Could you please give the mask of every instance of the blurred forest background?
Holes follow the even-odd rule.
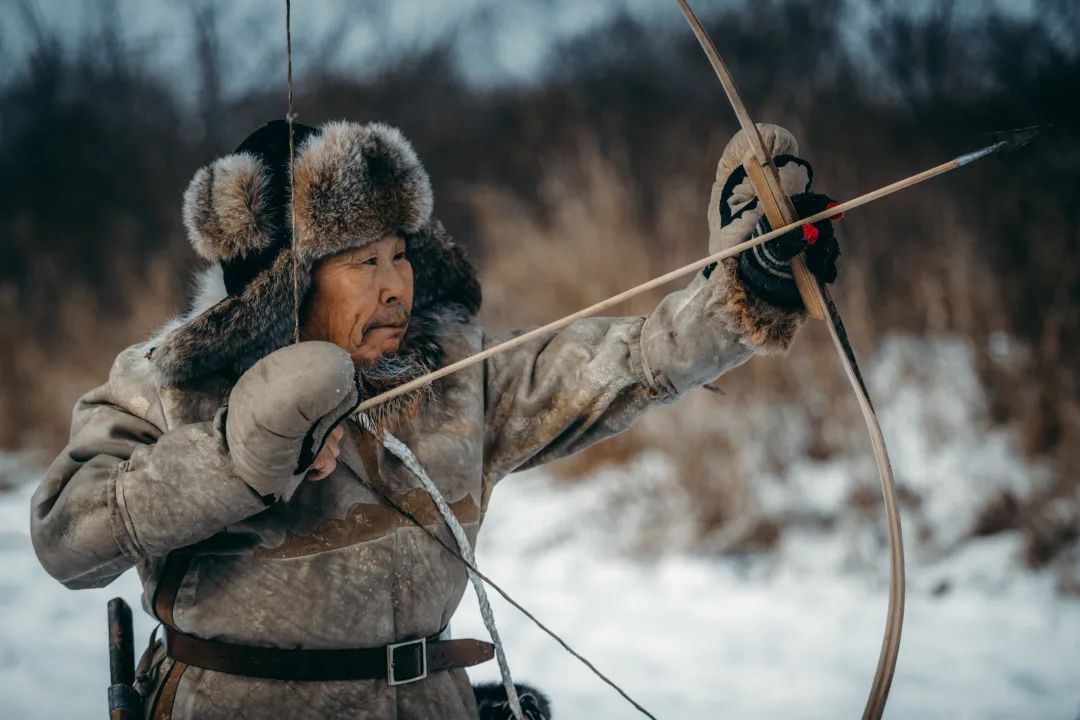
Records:
[[[1076,550],[1080,516],[1080,262],[1080,5],[1070,0],[1031,0],[1020,11],[1006,3],[900,2],[827,0],[696,2],[756,119],[785,125],[800,138],[821,190],[845,199],[986,144],[989,131],[1045,123],[1054,125],[1023,152],[987,161],[848,215],[841,225],[844,254],[836,297],[857,351],[870,362],[888,338],[948,339],[968,349],[984,400],[964,421],[975,434],[1009,430],[1037,478],[1026,491],[985,492],[961,533],[972,536],[1021,529],[1029,563],[1038,567]],[[462,69],[460,42],[481,30],[504,35],[489,4],[476,4],[424,40],[377,48],[355,63],[334,60],[354,30],[379,37],[388,2],[345,5],[329,27],[307,34],[304,3],[296,3],[296,107],[306,124],[341,118],[394,123],[412,140],[435,182],[437,214],[483,269],[486,323],[494,329],[547,321],[703,255],[707,244],[706,205],[717,159],[737,126],[719,85],[674,4],[646,13],[626,9],[553,42],[530,77],[479,82]],[[253,128],[285,113],[282,3],[248,4],[250,17],[209,2],[195,2],[174,29],[188,53],[167,73],[151,61],[166,38],[128,39],[123,3],[98,1],[97,20],[74,33],[58,31],[33,1],[0,3],[4,27],[22,37],[19,54],[6,47],[0,89],[0,448],[49,459],[62,447],[74,399],[104,379],[115,354],[185,307],[196,262],[180,226],[180,196],[197,167],[230,150]],[[695,541],[721,552],[749,552],[774,545],[789,519],[764,511],[753,490],[757,471],[779,473],[792,460],[860,456],[866,481],[848,492],[847,506],[877,523],[880,503],[861,421],[822,327],[809,327],[788,357],[757,360],[721,380],[727,396],[700,392],[652,417],[627,434],[558,466],[571,479],[659,448],[671,458],[690,504]],[[501,3],[499,18],[525,9],[555,25],[562,2]],[[909,511],[921,501],[908,467],[896,466]],[[240,55],[252,79],[237,90],[230,58]],[[915,353],[908,365],[915,376],[936,371]],[[661,295],[657,293],[622,310],[646,313]],[[926,385],[949,400],[950,377]]]

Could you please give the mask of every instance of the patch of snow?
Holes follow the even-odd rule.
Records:
[[[875,579],[841,571],[825,561],[802,565],[797,561],[830,546],[827,539],[763,573],[760,563],[672,554],[652,563],[635,562],[604,544],[592,524],[607,521],[596,513],[608,491],[603,480],[569,488],[553,484],[542,472],[510,476],[496,491],[477,553],[481,569],[659,717],[832,718],[860,717],[879,651],[888,589]],[[901,653],[886,718],[1056,718],[1074,720],[1080,710],[1080,603],[1056,595],[1051,576],[1023,571],[1016,561],[1019,538],[1003,535],[973,542],[941,563],[928,565],[912,577]],[[516,680],[534,683],[552,697],[557,717],[634,718],[634,710],[507,603],[493,595],[496,617]],[[468,594],[452,625],[456,636],[486,638],[473,599]],[[474,679],[498,680],[495,668],[482,666],[469,672]],[[952,588],[939,596],[934,592],[944,578]],[[568,524],[581,526],[581,533],[565,533]],[[559,538],[544,548],[541,538]]]
[[[11,492],[0,493],[0,710],[0,717],[23,720],[67,718],[99,718],[107,716],[107,688],[110,682],[106,604],[111,597],[121,596],[133,607],[138,653],[144,647],[154,622],[140,608],[141,587],[135,572],[131,570],[105,589],[70,591],[48,576],[36,559],[29,536],[30,498],[34,485],[24,483]]]
[[[826,540],[765,573],[761,564],[675,553],[642,563],[612,551],[604,528],[617,521],[604,506],[614,475],[575,485],[556,484],[540,471],[510,477],[496,490],[478,551],[480,567],[661,718],[708,716],[837,718],[859,716],[879,648],[886,598],[883,584],[821,562],[802,565],[796,561],[822,551]],[[1004,535],[966,544],[961,551],[913,576],[904,639],[887,717],[1075,718],[1080,707],[1076,670],[1080,657],[1080,604],[1057,596],[1051,577],[1025,572],[1016,564],[1017,538]],[[153,621],[139,610],[139,586],[133,571],[103,590],[67,591],[38,566],[28,538],[29,485],[0,497],[0,708],[12,719],[103,717],[107,682],[105,602],[119,594],[136,608],[137,646],[146,643]],[[633,709],[494,593],[496,616],[515,675],[550,694],[560,717],[632,718]],[[456,637],[486,637],[470,594],[452,623]],[[470,672],[475,680],[497,680],[497,669],[484,665]],[[939,598],[931,592],[945,579],[953,588]]]
[[[983,509],[1007,492],[1020,500],[1031,496],[1051,479],[1046,468],[1021,454],[1010,428],[990,424],[984,392],[976,372],[972,345],[962,339],[893,337],[885,342],[864,369],[889,451],[898,489],[909,499],[901,507],[910,562],[936,562],[966,541]],[[849,434],[854,442],[845,453],[821,462],[807,459],[804,448],[785,454],[782,471],[767,471],[767,466],[747,468],[747,476],[755,478],[752,489],[762,514],[781,520],[787,536],[805,526],[817,532],[825,522],[836,526],[833,532],[844,543],[827,557],[815,556],[814,561],[856,567],[877,556],[886,539],[880,502],[866,510],[852,507],[852,499],[858,491],[872,500],[880,497],[878,478],[860,420],[855,420]]]
[[[884,343],[868,379],[877,404],[883,407],[880,418],[899,482],[917,493],[921,500],[918,511],[921,526],[932,538],[934,546],[949,549],[971,530],[977,512],[993,497],[1007,491],[1018,497],[1027,497],[1044,477],[1020,453],[1008,428],[991,426],[970,343],[962,340],[895,338]]]

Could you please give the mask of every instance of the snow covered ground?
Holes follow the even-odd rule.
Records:
[[[752,472],[762,510],[786,522],[778,549],[750,560],[695,555],[693,538],[674,526],[661,540],[669,550],[650,560],[633,560],[627,551],[662,497],[671,504],[660,512],[674,518],[693,499],[662,491],[670,465],[660,453],[647,453],[623,469],[602,471],[579,485],[558,484],[542,471],[512,476],[496,489],[477,553],[483,570],[660,718],[851,718],[860,716],[879,650],[886,608],[887,568],[878,519],[850,517],[849,492],[873,474],[862,458],[790,463],[783,478]],[[1025,572],[1019,563],[1020,537],[1008,533],[977,540],[966,539],[973,514],[983,501],[1005,488],[1021,495],[1039,482],[1038,471],[1019,458],[1006,431],[981,425],[980,393],[971,369],[970,349],[961,344],[899,341],[884,346],[869,375],[899,480],[922,500],[905,511],[909,558],[909,592],[901,652],[887,718],[1080,718],[1080,601],[1056,594],[1054,574]],[[140,591],[133,572],[102,591],[67,591],[45,574],[33,555],[28,535],[29,484],[0,495],[0,719],[103,718],[107,677],[105,603],[117,594],[138,608]],[[509,605],[490,593],[516,679],[533,683],[551,695],[558,718],[631,718],[635,711]],[[453,622],[454,635],[485,638],[484,628],[470,592]],[[153,624],[137,610],[137,644],[143,646]],[[474,679],[497,680],[497,668],[492,662],[471,672]],[[0,477],[12,478],[11,458],[0,455]],[[833,519],[827,531],[805,517]]]
[[[544,474],[530,473],[514,477],[496,490],[490,519],[479,548],[479,562],[488,574],[661,718],[716,717],[749,718],[842,718],[859,716],[878,652],[886,601],[881,579],[802,566],[797,562],[742,563],[677,555],[646,565],[615,556],[599,541],[604,533],[566,533],[567,526],[598,512],[604,479],[578,487],[555,486]],[[1001,536],[970,544],[943,563],[921,568],[912,580],[902,651],[887,717],[895,718],[1076,718],[1080,712],[1080,603],[1057,598],[1050,578],[1016,570],[1016,538]],[[137,606],[139,589],[132,573],[103,590],[68,592],[45,575],[35,561],[27,533],[28,487],[0,497],[0,716],[11,719],[104,717],[107,676],[105,602],[118,593]],[[513,609],[496,597],[495,612],[515,675],[548,691],[561,718],[632,718],[633,710]],[[457,636],[484,637],[483,626],[470,595],[452,625]],[[794,557],[828,548],[828,537],[785,541],[801,546],[782,549]],[[929,592],[943,577],[952,580],[954,589],[938,598]],[[152,623],[138,612],[139,644],[147,637]],[[491,663],[472,673],[476,679],[497,679]]]
[[[886,588],[881,579],[823,569],[818,562],[800,563],[799,558],[837,553],[826,536],[787,539],[778,560],[744,563],[679,555],[646,566],[613,556],[587,536],[562,536],[571,506],[576,520],[586,523],[591,512],[603,512],[593,500],[597,487],[556,488],[540,474],[512,478],[496,490],[488,526],[479,546],[480,562],[491,577],[659,717],[804,718],[859,718],[879,651],[886,606]],[[887,718],[1077,718],[1080,713],[1080,603],[1057,597],[1050,578],[1017,569],[1018,538],[1004,535],[968,544],[947,561],[920,568],[911,579],[903,643]],[[496,600],[496,613],[514,674],[549,691],[564,718],[631,718],[634,711],[512,608]],[[483,627],[470,600],[455,618],[454,633],[482,637]],[[947,578],[953,589],[938,598],[931,590]],[[495,667],[485,667],[473,676],[497,680]]]

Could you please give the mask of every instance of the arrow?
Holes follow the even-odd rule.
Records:
[[[804,224],[828,219],[888,196],[956,169],[973,161],[1012,147],[1017,143],[1015,139],[998,142],[970,153],[965,154],[913,175],[841,203],[821,212],[779,227],[771,231],[687,264],[556,320],[438,369],[363,401],[354,412],[362,412],[452,374],[473,366],[487,359],[567,326],[577,320],[594,315],[625,301],[673,281],[690,275],[711,264],[740,253],[800,227]]]

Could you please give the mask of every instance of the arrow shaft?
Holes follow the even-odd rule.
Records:
[[[482,362],[487,359],[560,329],[580,319],[594,315],[675,280],[689,276],[711,264],[733,256],[784,234],[805,224],[827,219],[877,200],[960,167],[959,159],[954,159],[864,194],[811,216],[779,227],[769,232],[677,268],[575,312],[436,370],[362,402],[355,412],[362,412],[411,391]]]

